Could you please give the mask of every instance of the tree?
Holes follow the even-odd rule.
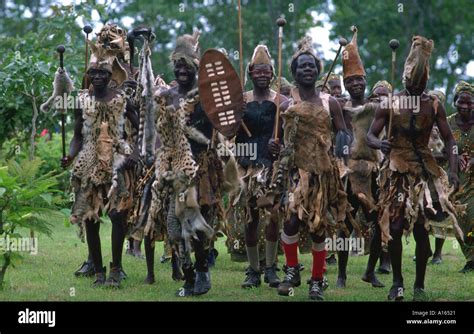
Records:
[[[430,89],[442,87],[446,88],[447,101],[452,101],[452,91],[457,80],[470,80],[466,74],[466,64],[473,59],[474,51],[474,21],[469,18],[474,9],[474,2],[467,0],[462,0],[454,2],[437,0],[387,1],[369,1],[332,0],[332,7],[328,1],[319,6],[319,10],[328,12],[333,28],[330,36],[335,39],[339,36],[346,36],[350,41],[350,26],[357,25],[359,29],[358,37],[359,51],[367,72],[368,86],[372,87],[378,80],[390,80],[391,58],[391,50],[387,43],[393,38],[400,40],[400,46],[398,50],[396,67],[397,71],[395,86],[398,90],[402,88],[401,80],[404,62],[409,52],[412,36],[421,35],[434,41],[434,47],[430,65]]]

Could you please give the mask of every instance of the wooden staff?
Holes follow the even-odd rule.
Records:
[[[278,133],[279,128],[280,108],[280,101],[281,83],[282,61],[282,46],[283,32],[283,28],[286,23],[286,21],[282,16],[275,21],[278,27],[278,72],[277,85],[276,108],[276,113],[274,129],[274,136],[275,142],[279,142]]]
[[[85,25],[82,30],[85,34],[85,49],[84,72],[82,82],[82,89],[88,89],[90,84],[89,80],[88,79],[87,72],[89,59],[88,40],[88,36],[92,31],[92,27],[89,25]]]
[[[239,41],[239,61],[240,73],[240,77],[242,88],[243,90],[244,88],[244,76],[243,57],[243,37],[242,39],[243,32],[242,28],[241,7],[241,2],[242,1],[238,0],[238,19]],[[248,137],[251,137],[251,132],[242,120],[241,125]]]
[[[243,58],[243,50],[242,31],[242,27],[241,8],[241,2],[242,1],[238,0],[238,22],[239,28],[238,26],[239,34],[239,60],[240,72],[240,76],[242,87],[244,87],[244,77]]]
[[[330,75],[334,67],[340,53],[343,46],[347,45],[347,40],[341,37],[338,42],[339,42],[339,48],[334,59],[328,72],[325,79],[324,83],[322,87],[324,88],[326,85]]]
[[[62,146],[62,157],[63,159],[66,157],[66,153],[65,134],[65,111],[61,112],[61,126]],[[59,45],[56,50],[59,54],[60,58],[60,69],[64,69],[63,59],[63,55],[65,51],[65,47],[63,45]]]
[[[83,28],[84,33],[86,34],[85,39],[85,64],[84,75],[87,71],[88,65],[88,36],[92,31],[92,27],[89,25],[85,25]]]
[[[391,79],[391,83],[394,91],[395,72],[396,60],[396,51],[398,48],[400,44],[398,40],[396,39],[392,39],[389,43],[389,45],[392,50]],[[393,111],[391,107],[390,109],[389,118],[389,122],[387,134],[387,139],[390,140],[392,127]],[[393,90],[392,93],[393,95]]]

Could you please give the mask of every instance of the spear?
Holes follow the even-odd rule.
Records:
[[[63,160],[66,156],[65,134],[65,111],[61,112],[61,126],[62,146],[62,154]],[[65,51],[65,47],[63,45],[59,45],[56,50],[59,54],[60,60],[60,69],[64,69],[63,59],[63,55]]]
[[[244,88],[244,78],[243,57],[243,47],[242,34],[243,32],[242,27],[241,6],[241,2],[242,1],[238,0],[238,21],[239,27],[238,25],[239,35],[239,57],[240,77],[241,81],[242,89]],[[241,125],[248,137],[251,137],[251,132],[242,120]]]
[[[87,71],[88,65],[89,56],[88,45],[88,37],[89,35],[92,31],[93,30],[91,26],[89,25],[85,25],[82,30],[83,30],[86,35],[85,36],[85,52],[84,73],[83,77],[82,88],[85,89],[89,88],[88,85]]]
[[[282,61],[282,46],[283,32],[283,28],[286,23],[286,21],[282,16],[275,21],[278,27],[278,78],[276,102],[276,112],[274,130],[274,138],[277,143],[279,139],[278,136],[280,112],[280,101],[281,83]]]
[[[85,48],[86,46],[85,53],[85,66],[84,73],[88,72],[87,71],[88,63],[88,37],[89,35],[92,31],[92,27],[89,25],[85,25],[83,28],[84,33],[86,34],[85,39]]]
[[[400,44],[398,40],[396,39],[392,39],[389,43],[390,48],[392,49],[391,80],[392,85],[394,88],[395,75],[396,55],[396,51],[398,48]],[[389,122],[387,134],[387,139],[390,140],[392,127],[393,111],[390,107]]]
[[[342,47],[346,45],[348,43],[346,39],[341,37],[338,42],[339,42],[339,48],[334,59],[328,72],[325,79],[324,83],[322,87],[325,87],[327,83],[329,77],[333,69],[341,51]]]

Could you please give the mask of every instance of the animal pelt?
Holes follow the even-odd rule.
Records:
[[[462,231],[459,226],[456,216],[462,215],[466,205],[460,205],[451,202],[450,197],[454,188],[450,186],[446,172],[441,169],[441,176],[429,179],[425,179],[421,177],[415,177],[407,173],[400,173],[383,168],[381,182],[382,190],[379,202],[379,222],[382,232],[382,244],[387,244],[392,238],[390,234],[390,224],[396,217],[404,217],[408,223],[408,233],[412,231],[415,223],[417,222],[420,216],[426,216],[426,211],[430,211],[431,214],[437,214],[433,206],[433,198],[437,198],[441,206],[441,209],[449,215],[454,229],[461,241],[464,236]],[[425,228],[429,230],[429,220],[425,219]],[[401,202],[397,199],[403,198]]]
[[[437,126],[434,126],[432,130],[432,131],[428,145],[428,146],[434,154],[442,154],[445,146],[443,140],[441,139],[439,130]]]
[[[406,60],[403,76],[403,82],[406,87],[420,87],[427,82],[429,75],[429,61],[434,45],[433,41],[429,40],[422,36],[413,36],[410,52]]]
[[[329,113],[322,107],[316,111],[313,103],[303,101],[289,108],[282,116],[285,122],[285,138],[288,138],[288,131],[295,126],[295,118],[299,119],[294,141],[294,162],[297,167],[304,169],[310,172],[323,173],[331,170],[332,166],[329,153],[332,144],[331,133],[331,126]],[[285,139],[285,144],[289,141]]]
[[[199,103],[199,93],[197,88],[192,90],[187,94],[184,102],[180,106],[180,112],[186,120],[194,111],[195,105]],[[194,140],[196,142],[202,144],[209,145],[210,141],[204,134],[195,128],[184,123],[184,132],[188,139]]]
[[[113,140],[110,136],[108,132],[109,125],[108,122],[102,122],[100,126],[100,133],[97,140],[97,155],[98,161],[101,167],[101,168],[105,169],[109,168],[111,163],[113,160]]]
[[[74,85],[65,68],[58,68],[55,74],[53,85],[53,92],[50,98],[44,103],[40,105],[40,110],[45,113],[49,112],[54,103],[58,103],[57,99],[66,97],[73,91]],[[62,112],[65,110],[63,109],[56,109],[57,111]],[[66,101],[62,101],[62,106],[68,102]]]
[[[240,174],[237,162],[234,155],[232,151],[229,147],[231,142],[225,138],[222,134],[218,133],[219,146],[223,148],[223,150],[218,150],[221,159],[225,161],[223,171],[224,177],[224,181],[222,185],[222,191],[228,194],[229,198],[237,202],[240,198],[245,186],[243,179],[245,176]]]
[[[174,197],[170,199],[175,201],[175,213],[181,224],[181,228],[182,238],[185,242],[187,249],[191,249],[191,238],[199,239],[197,232],[200,231],[204,233],[208,239],[212,239],[215,230],[206,222],[200,211],[200,207],[198,201],[196,187],[193,185],[190,186],[183,181],[186,179],[177,177],[174,181],[174,188],[176,192]]]

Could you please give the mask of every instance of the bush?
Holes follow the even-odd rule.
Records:
[[[53,170],[43,174],[39,173],[44,163],[41,159],[30,160],[23,159],[18,162],[11,160],[0,165],[0,234],[4,247],[0,248],[0,289],[3,288],[4,279],[7,268],[18,263],[22,258],[20,254],[6,245],[11,239],[21,238],[20,229],[33,231],[51,236],[51,226],[58,222],[64,222],[66,216],[63,212],[58,210],[60,206],[65,204],[63,197],[58,195],[57,173]]]

